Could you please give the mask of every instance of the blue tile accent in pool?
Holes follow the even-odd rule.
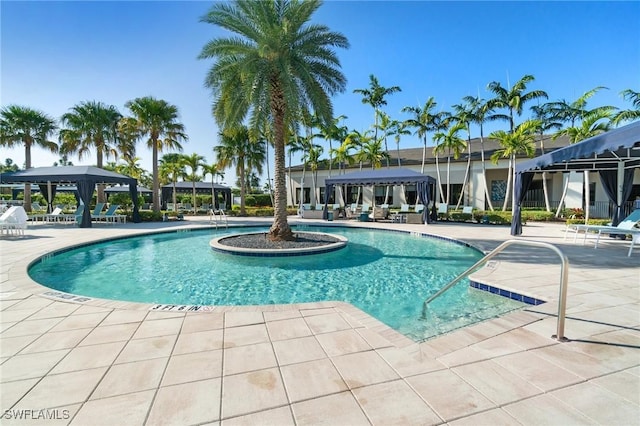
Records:
[[[504,297],[508,298],[528,304],[533,305],[539,305],[547,302],[543,300],[538,299],[528,296],[522,295],[518,293],[506,290],[496,287],[485,284],[479,283],[474,281],[470,281],[470,286],[476,289],[489,292]]]

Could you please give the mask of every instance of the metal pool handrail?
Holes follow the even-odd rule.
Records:
[[[491,259],[508,247],[515,244],[551,249],[553,251],[558,254],[561,260],[561,274],[559,295],[558,308],[557,334],[551,336],[560,341],[564,341],[568,340],[564,336],[564,331],[566,308],[566,302],[569,264],[568,259],[558,248],[551,244],[537,241],[517,240],[508,240],[501,244],[465,271],[426,300],[423,305],[423,317],[425,317],[429,303],[438,297],[460,281],[472,273]]]

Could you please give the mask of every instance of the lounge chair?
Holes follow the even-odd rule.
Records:
[[[574,239],[575,243],[577,240],[578,233],[584,232],[584,238],[583,243],[585,245],[588,233],[598,233],[598,237],[596,241],[596,248],[599,241],[600,235],[604,234],[613,235],[621,235],[632,234],[635,232],[640,230],[636,229],[636,225],[640,224],[640,209],[636,209],[616,226],[602,226],[594,225],[576,224],[568,225],[565,230],[565,234],[564,239],[566,240],[568,232],[571,231],[575,232]]]
[[[425,207],[423,204],[416,204],[415,209],[414,208],[415,213],[422,213]]]
[[[96,203],[96,205],[91,215],[92,219],[98,219],[98,221],[100,217],[105,204],[103,203]]]
[[[107,210],[104,214],[101,214],[95,219],[99,221],[103,220],[106,222],[110,222],[114,224],[117,220],[119,222],[123,221],[126,222],[126,215],[116,214],[116,211],[120,206],[116,204],[111,204]]]
[[[20,235],[24,236],[24,231],[27,227],[28,215],[22,206],[12,206],[4,212],[0,218],[0,231],[3,235],[6,229],[7,235],[12,234]]]
[[[446,220],[448,216],[448,205],[444,203],[440,203],[438,206],[437,215],[440,220],[442,215],[442,220]]]
[[[372,212],[369,216],[369,220],[370,219],[374,221],[379,220],[386,220],[388,217],[389,212],[389,208],[388,204],[381,204],[383,205],[373,207]]]
[[[463,206],[462,213],[464,215],[470,215],[470,219],[473,223],[474,219],[473,212],[473,207],[471,206]]]
[[[47,222],[66,222],[70,220],[71,220],[69,216],[65,215],[61,207],[56,207],[51,213],[43,215],[44,220]]]
[[[370,205],[367,203],[363,203],[361,213],[368,213],[370,208]]]
[[[628,257],[630,257],[633,250],[635,244],[636,244],[640,245],[640,234],[634,234],[636,235],[632,235],[632,238],[630,247],[628,253]]]

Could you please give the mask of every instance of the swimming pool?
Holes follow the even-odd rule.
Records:
[[[401,232],[342,227],[313,227],[305,226],[303,230],[332,233],[345,236],[350,241],[346,248],[336,252],[313,256],[256,258],[216,253],[209,248],[209,241],[214,237],[240,232],[266,232],[268,228],[237,228],[164,233],[120,239],[81,247],[42,258],[28,270],[32,279],[48,287],[64,292],[98,298],[151,303],[195,305],[251,305],[296,303],[337,300],[352,304],[400,332],[417,341],[519,308],[527,305],[489,293],[470,288],[466,279],[431,303],[427,319],[421,318],[423,301],[481,257],[483,253],[458,243]]]

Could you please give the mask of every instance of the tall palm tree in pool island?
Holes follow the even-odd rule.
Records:
[[[285,142],[290,124],[305,110],[313,110],[323,123],[329,124],[334,115],[330,95],[345,91],[346,79],[340,69],[340,64],[334,48],[349,48],[349,43],[342,34],[331,31],[324,25],[308,23],[313,14],[322,5],[320,1],[275,0],[265,1],[238,0],[232,3],[216,3],[201,20],[232,32],[233,36],[213,39],[202,48],[200,59],[215,59],[204,84],[211,89],[214,97],[213,114],[219,126],[224,128],[240,124],[249,116],[249,126],[254,129],[267,120],[273,124],[275,160],[275,194],[274,221],[269,233],[271,240],[293,240],[294,236],[287,221],[285,166]]]

